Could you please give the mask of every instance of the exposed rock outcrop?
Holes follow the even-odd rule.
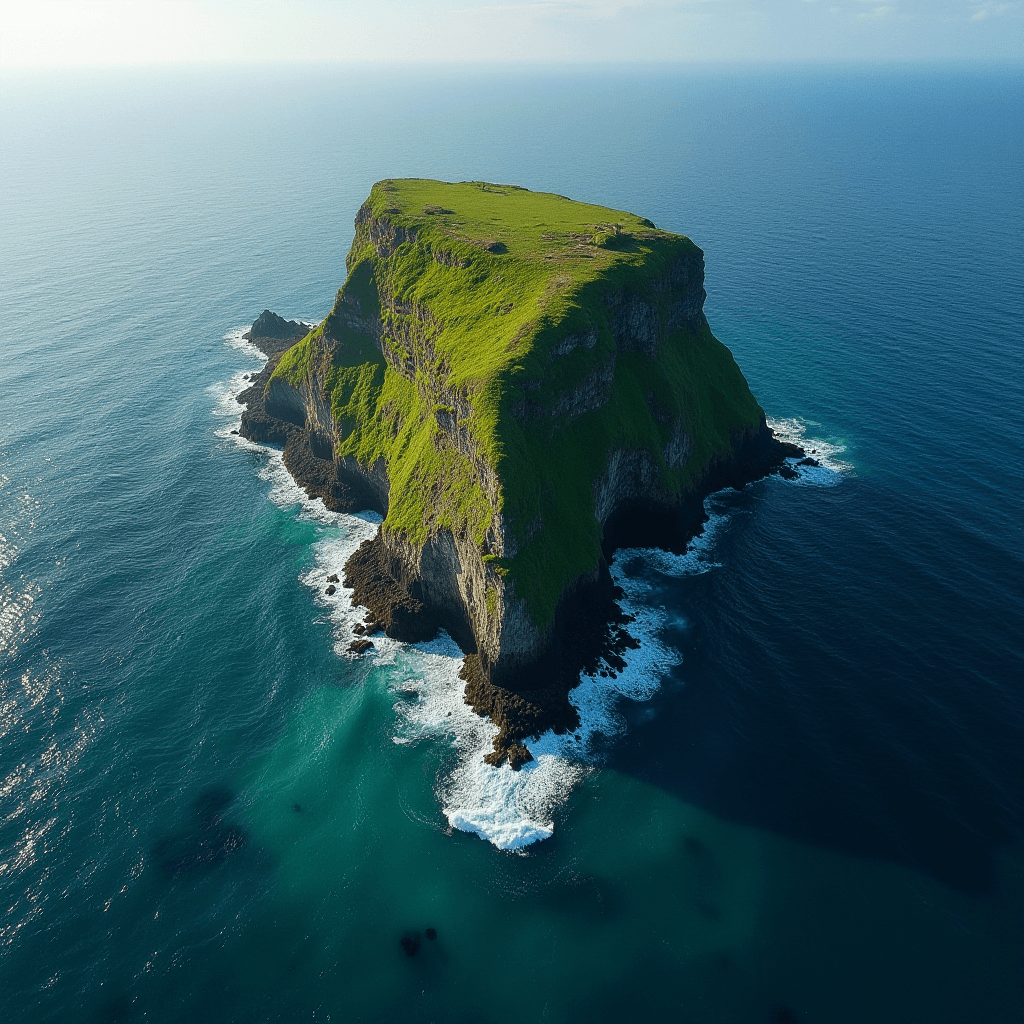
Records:
[[[289,321],[265,308],[249,330],[243,334],[243,339],[252,342],[269,356],[283,352],[309,332],[311,326],[298,321]]]

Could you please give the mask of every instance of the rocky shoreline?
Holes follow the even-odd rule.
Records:
[[[674,506],[639,499],[618,504],[604,523],[602,557],[593,575],[570,586],[559,601],[549,639],[540,657],[499,674],[480,656],[468,616],[457,601],[439,600],[426,589],[422,576],[409,573],[409,560],[398,557],[379,534],[362,544],[345,565],[344,584],[353,589],[353,603],[368,608],[368,617],[349,649],[358,654],[372,645],[365,637],[377,631],[407,642],[429,640],[443,626],[466,654],[461,676],[466,682],[465,699],[474,711],[491,719],[500,730],[487,762],[517,769],[532,758],[524,741],[548,730],[563,733],[579,727],[579,715],[568,698],[583,674],[613,676],[625,666],[624,653],[640,645],[627,631],[631,620],[618,603],[623,594],[612,581],[607,567],[619,547],[657,547],[681,553],[708,520],[702,504],[708,495],[729,486],[738,489],[769,474],[796,475],[784,460],[795,458],[812,464],[800,447],[777,440],[763,419],[758,429],[736,438],[731,459],[712,461],[701,480]],[[246,337],[268,354],[268,362],[237,399],[246,406],[238,432],[252,441],[283,446],[286,469],[311,498],[319,496],[332,511],[355,512],[369,509],[387,515],[386,475],[380,467],[367,470],[335,457],[304,411],[275,401],[267,386],[283,352],[308,332],[308,327],[264,311]]]

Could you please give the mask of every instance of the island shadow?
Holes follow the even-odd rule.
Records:
[[[1000,714],[999,701],[985,699],[1005,672],[1005,664],[981,643],[970,644],[971,623],[942,635],[949,596],[923,580],[906,581],[907,567],[891,567],[915,593],[914,607],[880,609],[872,604],[872,593],[843,595],[841,604],[828,592],[834,578],[857,578],[852,561],[871,553],[869,539],[852,536],[829,573],[822,573],[818,551],[788,551],[778,564],[753,568],[743,560],[757,557],[756,516],[745,516],[719,538],[713,571],[678,579],[652,573],[638,561],[627,570],[645,573],[654,586],[649,599],[678,621],[663,636],[684,655],[650,702],[620,704],[630,728],[624,741],[608,745],[608,765],[723,818],[837,852],[909,866],[961,892],[981,896],[992,888],[996,848],[1021,840],[1020,809],[1024,804],[1021,736],[1013,715]],[[798,609],[779,598],[799,590],[805,594]]]

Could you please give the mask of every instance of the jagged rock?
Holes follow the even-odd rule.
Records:
[[[288,321],[269,310],[265,309],[253,324],[249,331],[243,333],[243,339],[251,341],[269,355],[278,354],[284,351],[309,332],[311,326],[297,321]]]
[[[373,643],[369,640],[365,639],[358,639],[348,644],[348,650],[355,654],[360,654],[373,647]]]
[[[335,594],[337,589],[334,584],[330,584],[325,590],[325,595],[331,596]]]
[[[332,574],[327,577],[327,583],[339,584],[340,580],[338,574]]]
[[[505,749],[504,754],[508,764],[512,770],[517,771],[525,764],[533,760],[532,755],[526,746],[520,742],[512,744]],[[494,755],[488,755],[489,758]]]

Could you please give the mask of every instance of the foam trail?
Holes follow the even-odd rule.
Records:
[[[227,381],[219,382],[208,387],[207,392],[214,398],[214,405],[210,412],[222,423],[215,429],[215,435],[225,439],[236,439],[250,447],[259,448],[238,435],[243,407],[237,397],[249,384],[249,378],[257,373],[267,361],[267,356],[249,342],[243,339],[242,334],[249,328],[241,327],[229,331],[224,337],[225,343],[247,357],[251,365],[234,373]]]

